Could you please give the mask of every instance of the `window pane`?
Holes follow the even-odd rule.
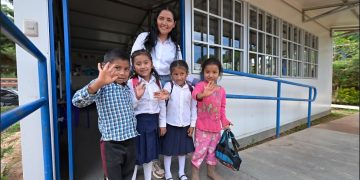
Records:
[[[314,36],[312,36],[312,48],[314,48],[315,50],[316,46],[316,37]]]
[[[310,69],[311,67],[310,74],[311,72],[311,77],[315,77],[314,78],[316,77],[315,69],[315,65],[311,65]]]
[[[305,34],[305,46],[309,46],[309,35],[306,31]]]
[[[201,69],[201,65],[203,61],[207,59],[207,49],[206,45],[202,44],[195,43],[194,46],[194,68],[195,70],[199,70]]]
[[[249,73],[256,74],[256,54],[254,54],[250,53],[249,58]]]
[[[286,39],[290,40],[293,40],[292,35],[292,33],[293,29],[291,24],[288,24],[288,32],[287,30],[288,38]]]
[[[220,15],[220,8],[218,7],[221,7],[220,0],[209,0],[209,5],[210,13],[217,15]]]
[[[292,51],[291,46],[292,48],[292,43],[288,42],[287,46],[288,50],[287,49],[288,52],[287,53],[288,57],[287,55],[288,58],[293,58],[291,57],[292,55]]]
[[[266,70],[265,74],[268,75],[272,75],[271,66],[272,68],[272,57],[270,56],[266,56],[265,59],[265,69],[266,67],[265,72]]]
[[[235,25],[235,36],[234,47],[237,48],[242,49],[243,47],[242,42],[243,44],[243,38],[242,40],[243,34],[243,27],[241,26]]]
[[[273,58],[272,63],[272,75],[277,75],[278,60],[278,58]]]
[[[228,46],[230,46],[231,48],[232,44],[232,23],[231,23],[224,21],[223,22],[223,45]]]
[[[297,62],[293,61],[292,62],[292,76],[296,77],[297,75],[297,66],[298,66]]]
[[[235,21],[241,23],[242,23],[242,4],[239,2],[235,1]]]
[[[219,59],[220,60],[221,59],[220,56],[220,47],[210,46],[209,49],[209,57]]]
[[[297,48],[298,51],[297,56],[298,54],[298,59],[296,60],[301,60],[300,57],[301,51],[301,47],[302,46],[298,45],[298,50]]]
[[[272,20],[271,16],[267,15],[269,16],[266,16],[266,32],[271,33],[272,33]]]
[[[304,57],[303,57],[305,62],[309,62],[308,56],[309,52],[308,53],[308,48],[304,48]]]
[[[287,39],[288,35],[287,23],[285,22],[283,22],[283,30],[282,37],[285,39]]]
[[[286,59],[282,59],[282,67],[281,71],[282,71],[281,75],[284,76],[288,75],[287,74],[287,60]]]
[[[298,49],[297,51],[298,46],[295,44],[293,44],[293,59],[299,60],[298,59]]]
[[[278,55],[278,38],[273,37],[273,49],[272,47],[273,51],[273,55]]]
[[[206,15],[199,13],[195,13],[194,18],[194,39],[196,40],[203,41],[207,41],[207,20]]]
[[[288,57],[287,54],[288,54],[287,51],[287,43],[288,42],[284,41],[282,43],[282,56],[286,58]]]
[[[249,41],[250,45],[249,43],[250,49],[250,51],[257,51],[257,35],[256,31],[250,30],[250,39]]]
[[[242,67],[241,69],[242,65],[241,65],[242,63],[242,58],[243,60],[242,52],[240,51],[235,51],[234,58],[234,70],[237,71],[242,71]]]
[[[292,76],[292,61],[288,60],[287,62],[288,64],[287,65],[288,71],[287,72],[287,76]]]
[[[206,11],[207,11],[207,7],[206,0],[194,0],[194,7],[198,9],[200,9]]]
[[[264,60],[265,62],[264,57],[263,55],[259,55],[258,58],[258,74],[264,74],[264,62],[265,64]]]
[[[273,21],[273,33],[274,35],[278,35],[278,22],[276,18],[274,18]]]
[[[297,76],[300,77],[301,75],[301,62],[298,62],[297,72]]]
[[[232,6],[233,8],[232,4],[232,0],[223,0],[223,17],[231,20],[233,19],[232,16],[233,18],[233,13],[232,8],[233,10]]]
[[[258,29],[264,31],[264,12],[260,11],[258,15]]]
[[[264,53],[264,34],[262,33],[258,33],[258,52],[263,53]]]
[[[257,15],[256,10],[252,9],[250,9],[250,27],[257,28]]]
[[[232,54],[233,54],[231,49],[223,49],[223,68],[226,69],[233,70],[232,66],[233,68]]]
[[[220,28],[221,28],[220,25],[220,19],[213,17],[210,16],[210,27],[209,31],[210,31],[209,39],[209,43],[220,44],[220,31],[221,33]]]
[[[298,34],[297,36],[298,32],[298,31],[296,27],[295,26],[293,30],[294,38],[294,42],[297,42],[298,44]]]
[[[315,64],[316,62],[316,52],[313,50],[311,50],[311,63]]]
[[[272,37],[268,35],[266,37],[266,54],[272,54]]]

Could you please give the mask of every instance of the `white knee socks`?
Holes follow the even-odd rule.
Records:
[[[153,162],[148,162],[150,163],[145,163],[143,164],[144,172],[144,179],[147,180],[151,180],[152,174],[152,168]]]
[[[137,172],[138,165],[135,165],[134,172],[133,173],[132,180],[136,180]]]
[[[181,155],[183,156],[178,156],[179,168],[179,173],[178,171],[179,174],[179,178],[180,176],[186,174],[184,173],[185,163],[185,159],[186,159],[185,155]]]
[[[165,175],[165,179],[167,179],[172,178],[171,169],[171,158],[173,157],[169,156],[164,156],[164,163]]]

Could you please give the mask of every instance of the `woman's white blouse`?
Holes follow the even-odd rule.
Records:
[[[133,95],[133,99],[134,111],[135,115],[146,113],[150,114],[154,114],[159,113],[159,127],[166,127],[166,108],[165,101],[163,100],[158,100],[154,98],[154,92],[160,91],[160,89],[158,85],[154,76],[152,76],[149,82],[146,82],[143,78],[139,77],[138,78],[138,84],[142,83],[142,81],[145,85],[145,91],[143,95],[140,99],[141,100],[137,100],[134,89],[132,79],[128,80],[128,85],[130,88]]]
[[[165,84],[164,89],[171,93],[171,94],[166,108],[167,109],[166,118],[166,123],[171,124],[169,125],[175,126],[182,127],[190,125],[191,127],[195,127],[195,125],[197,117],[197,106],[196,108],[197,102],[192,98],[191,93],[189,87],[187,84],[182,87],[178,86],[177,84],[173,82],[174,83],[173,87],[172,92],[171,91],[171,83],[169,82]]]
[[[171,63],[175,60],[182,60],[182,55],[180,49],[180,47],[176,48],[174,42],[170,39],[172,38],[168,38],[166,41],[162,42],[159,39],[156,44],[156,45],[152,51],[151,49],[151,54],[153,61],[154,66],[159,75],[168,75],[171,73],[170,72],[169,68]],[[149,32],[144,32],[140,34],[139,34],[136,40],[133,45],[131,52],[132,53],[137,50],[144,49],[146,49],[144,45],[144,42]],[[178,51],[178,57],[175,58],[175,53],[177,49]]]

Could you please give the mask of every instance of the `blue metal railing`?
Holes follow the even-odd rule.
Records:
[[[13,22],[8,19],[1,11],[0,16],[1,32],[10,39],[11,39],[25,50],[34,56],[38,59],[38,73],[39,83],[40,99],[20,106],[1,115],[0,128],[1,126],[1,132],[13,124],[40,108],[41,110],[42,137],[43,146],[44,172],[45,179],[49,180],[53,179],[52,151],[51,144],[50,120],[49,109],[48,83],[47,74],[47,69],[46,58],[26,36],[17,28]]]
[[[226,96],[227,98],[242,99],[250,99],[271,100],[275,100],[277,101],[276,122],[276,137],[280,137],[280,104],[281,100],[288,101],[307,101],[308,103],[308,109],[307,126],[310,127],[311,123],[311,102],[315,101],[317,94],[317,90],[315,87],[308,85],[297,83],[279,79],[271,78],[269,77],[246,73],[228,70],[224,70],[224,73],[232,74],[235,75],[248,77],[258,79],[269,81],[277,82],[277,97],[263,96],[239,95],[227,94]],[[309,94],[308,99],[297,98],[293,98],[281,97],[281,83],[297,86],[308,88],[309,88]]]

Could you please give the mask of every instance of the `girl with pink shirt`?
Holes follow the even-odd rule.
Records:
[[[203,62],[200,75],[203,77],[203,81],[198,83],[192,93],[193,98],[198,101],[197,108],[197,116],[195,134],[195,150],[191,159],[192,165],[192,180],[199,180],[199,169],[202,162],[206,160],[208,170],[207,174],[211,179],[218,180],[223,178],[214,170],[217,163],[217,160],[215,156],[215,149],[221,137],[220,133],[222,129],[228,129],[231,123],[226,117],[225,109],[226,103],[226,96],[225,89],[217,84],[217,80],[223,74],[223,69],[219,60],[212,58],[210,58]]]

